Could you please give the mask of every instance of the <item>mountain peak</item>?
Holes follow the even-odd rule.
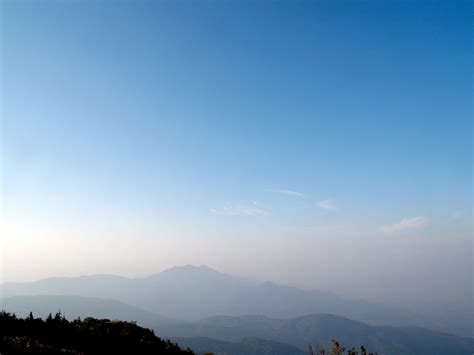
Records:
[[[151,276],[152,277],[167,275],[171,275],[175,276],[180,275],[224,275],[224,274],[216,270],[205,265],[200,265],[198,266],[190,264],[180,266],[176,266],[166,269],[159,273]]]
[[[201,265],[197,266],[192,264],[185,264],[187,265],[179,266],[175,266],[165,270],[163,272],[174,270],[172,271],[194,271],[198,270],[203,271],[207,271],[219,273],[218,271],[209,267],[205,265]]]

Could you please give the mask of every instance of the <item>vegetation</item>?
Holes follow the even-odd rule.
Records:
[[[228,336],[240,341],[226,341],[203,337],[173,338],[173,341],[159,339],[153,331],[139,326],[134,322],[121,321],[105,319],[88,318],[69,321],[59,312],[54,316],[50,314],[46,319],[35,318],[31,312],[27,318],[20,318],[11,313],[0,312],[0,355],[31,354],[75,354],[79,355],[112,354],[149,354],[180,355],[203,354],[262,355],[266,354],[277,355],[376,355],[367,352],[362,345],[359,349],[345,348],[335,339],[331,343],[326,340],[329,333],[335,334],[337,329],[348,326],[347,321],[339,317],[325,315],[315,318],[325,321],[314,323],[315,316],[301,318],[295,325],[290,327],[286,320],[274,320],[263,317],[243,317],[252,320],[261,320],[257,323],[242,322],[237,329],[228,326],[232,320],[235,324],[235,317],[217,317],[203,321],[216,329],[211,335],[218,335],[222,338]],[[389,354],[430,354],[471,354],[474,347],[474,339],[463,339],[447,335],[442,338],[438,335],[423,329],[407,328],[405,334],[400,330],[394,333],[394,328],[378,328],[377,338],[365,336],[366,331],[360,331],[360,327],[355,327],[342,338],[342,343],[363,344],[380,353]],[[276,323],[274,330],[277,325],[281,332],[265,331],[261,322]],[[305,339],[325,346],[309,347],[306,351],[297,345],[306,343]],[[311,329],[311,332],[305,331],[291,340],[288,334],[293,334],[298,329]],[[261,338],[247,338],[244,333],[260,333]],[[394,335],[390,337],[381,336],[384,330]],[[184,351],[175,342],[188,347]],[[160,330],[160,334],[170,334]]]
[[[311,355],[360,355],[377,355],[377,353],[367,353],[367,352],[364,346],[360,346],[360,353],[354,347],[347,349],[340,345],[337,340],[333,339],[332,341],[332,345],[330,349],[325,349],[318,345],[314,351],[310,344],[308,347],[308,354]]]
[[[189,349],[183,350],[176,344],[168,340],[163,340],[154,335],[154,331],[140,327],[133,322],[117,321],[105,319],[86,318],[69,321],[58,312],[55,316],[49,315],[46,319],[36,318],[31,314],[26,318],[19,318],[14,314],[0,311],[0,354],[4,355],[17,354],[79,354],[83,355],[96,354],[164,354],[168,355],[195,354]]]
[[[19,318],[14,314],[3,311],[0,314],[0,354],[4,355],[25,354],[79,354],[83,355],[96,354],[143,354],[190,355],[195,353],[189,348],[183,350],[176,343],[158,338],[153,331],[139,326],[134,322],[119,321],[106,319],[96,319],[91,317],[69,321],[59,312],[52,317],[51,313],[45,320],[41,318],[35,318],[31,312],[27,318]],[[286,353],[276,346],[281,344],[255,339],[248,339],[237,345],[246,345],[241,349],[234,349],[230,352],[250,354],[259,349],[260,353]],[[318,346],[315,351],[309,346],[309,355],[358,355],[354,348],[346,350],[334,339],[330,350],[325,350]],[[360,355],[368,355],[362,346]],[[267,351],[261,351],[263,347],[271,347]],[[214,353],[208,351],[209,355]]]

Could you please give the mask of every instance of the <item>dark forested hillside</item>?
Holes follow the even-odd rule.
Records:
[[[164,354],[168,355],[193,354],[191,350],[183,350],[176,344],[168,340],[161,339],[154,335],[153,331],[141,327],[132,322],[118,321],[103,319],[87,318],[83,320],[68,321],[59,312],[54,316],[49,316],[44,320],[40,318],[34,318],[32,314],[28,317],[23,319],[9,313],[0,312],[0,354],[4,355],[17,354],[135,354]]]

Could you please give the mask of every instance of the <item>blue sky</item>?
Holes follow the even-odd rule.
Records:
[[[337,238],[342,248],[356,236],[378,241],[405,238],[404,249],[419,238],[469,239],[472,234],[472,41],[472,10],[468,2],[181,1],[132,1],[24,2],[3,1],[2,8],[2,205],[3,233],[11,242],[4,248],[8,257],[40,236],[45,243],[70,252],[85,240],[130,240],[130,245],[160,241],[180,250],[192,243],[264,251],[276,237],[286,247],[295,238],[317,241]],[[202,248],[202,254],[192,252],[132,271],[138,273],[185,261],[206,263],[206,258],[222,249]],[[25,279],[56,271],[53,266],[40,272],[35,266],[4,270],[5,278]],[[231,265],[213,258],[214,265],[236,271],[245,254],[243,250]],[[67,273],[85,273],[93,271],[78,264]],[[102,267],[115,272],[113,259]],[[268,268],[279,260],[268,260]]]

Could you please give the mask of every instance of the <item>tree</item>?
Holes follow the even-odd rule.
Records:
[[[347,349],[344,347],[335,339],[332,340],[331,348],[327,350],[319,344],[316,346],[316,350],[313,350],[312,346],[308,344],[308,355],[359,355],[359,353],[354,346],[353,348]],[[364,346],[360,346],[360,355],[367,355],[367,351]],[[368,355],[378,355],[375,353],[370,353]]]

